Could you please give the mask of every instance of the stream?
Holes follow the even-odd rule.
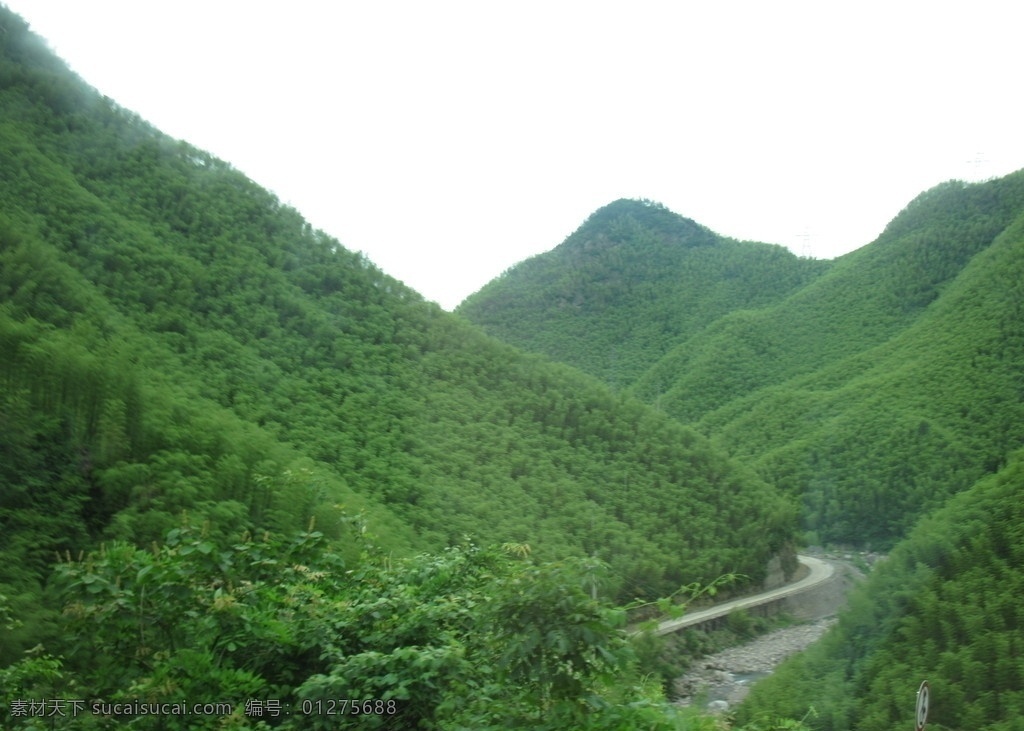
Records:
[[[801,651],[823,635],[836,620],[832,616],[809,623],[779,629],[746,643],[699,659],[689,671],[675,681],[676,703],[685,706],[700,702],[712,711],[726,711],[740,702],[747,694],[752,683],[769,674],[786,658]]]
[[[836,616],[845,605],[848,593],[864,576],[859,567],[852,563],[854,556],[849,553],[827,555],[821,552],[820,557],[830,560],[838,568],[831,581],[790,599],[789,611],[807,622],[773,631],[748,642],[702,658],[694,662],[690,670],[675,681],[675,703],[684,706],[701,704],[713,712],[724,712],[740,703],[757,680],[772,673],[786,658],[802,651],[818,639],[837,621]],[[861,552],[859,556],[861,565],[872,565],[885,557],[880,554]]]

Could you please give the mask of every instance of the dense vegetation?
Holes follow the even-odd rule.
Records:
[[[811,374],[753,395],[706,416],[700,424],[734,453],[755,464],[761,474],[777,485],[804,496],[804,521],[821,536],[852,543],[884,544],[905,534],[916,518],[1005,464],[1006,455],[1024,443],[1024,393],[1021,376],[1024,346],[1024,215],[1019,211],[1016,218],[998,232],[983,251],[976,254],[913,323],[886,341]],[[965,197],[1015,197],[1019,208],[1024,201],[1024,175],[1019,175],[963,191]]]
[[[341,561],[314,531],[283,540],[245,535],[232,545],[218,546],[205,530],[184,527],[170,532],[164,544],[144,550],[119,541],[76,561],[70,557],[58,566],[52,588],[63,608],[60,631],[46,646],[60,657],[37,650],[0,673],[0,694],[7,722],[23,729],[58,720],[62,729],[147,728],[172,729],[487,728],[675,728],[685,722],[659,701],[659,688],[645,688],[621,625],[623,615],[590,598],[588,583],[598,566],[576,561],[538,566],[524,557],[523,547],[486,551],[467,546],[395,561],[370,549],[351,564]],[[30,701],[45,703],[38,712]]]
[[[782,247],[728,240],[652,201],[618,200],[593,213],[582,226],[554,250],[518,264],[462,303],[457,311],[503,340],[579,367],[617,387],[631,386],[655,363],[727,313],[774,304],[827,270],[830,263],[798,258]]]
[[[816,713],[814,727],[829,731],[881,731],[911,725],[914,693],[923,679],[931,685],[928,729],[1017,730],[1024,715],[1024,665],[1021,648],[1024,613],[1019,597],[1024,589],[1024,501],[1020,500],[1024,477],[1024,455],[1016,453],[1006,467],[950,500],[947,505],[921,522],[857,592],[837,628],[819,644],[788,663],[755,688],[741,715],[754,716],[768,710],[802,716],[812,704]]]
[[[798,511],[808,539],[888,547],[917,526],[861,591],[834,634],[755,691],[740,719],[750,731],[773,729],[780,714],[828,730],[889,728],[909,722],[912,692],[927,677],[935,695],[930,728],[1002,730],[1019,724],[1024,673],[1020,660],[1021,487],[1024,474],[1024,172],[981,184],[947,183],[919,196],[870,245],[831,263],[802,259],[777,246],[728,240],[649,201],[617,201],[596,212],[562,246],[513,268],[449,315],[317,230],[229,165],[162,134],[75,78],[22,21],[0,7],[0,599],[0,696],[5,727],[32,729],[56,726],[22,701],[100,699],[107,703],[233,703],[229,716],[137,717],[132,728],[334,728],[338,699],[378,700],[355,724],[369,728],[720,728],[720,722],[670,710],[622,628],[624,604],[736,572],[755,585],[773,555],[790,561]],[[120,728],[129,717],[87,712],[60,720],[60,728]]]
[[[877,241],[834,262],[807,262],[766,245],[730,243],[656,205],[624,200],[603,208],[556,250],[523,263],[470,298],[459,311],[510,342],[560,357],[604,378],[712,437],[715,442],[757,469],[762,478],[803,500],[803,520],[811,539],[884,547],[905,534],[915,519],[1001,464],[1005,454],[1024,441],[1019,369],[1024,322],[1021,316],[1023,172],[983,184],[947,183],[923,194],[898,215]],[[578,292],[600,291],[617,278],[629,281],[632,295],[587,308]],[[665,322],[677,323],[663,353],[645,346],[646,327]],[[723,270],[720,262],[731,256],[747,263]],[[631,362],[630,371],[607,369],[612,362]],[[699,268],[681,276],[681,261]],[[747,272],[737,285],[733,271]]]
[[[516,350],[438,308],[325,235],[229,166],[188,144],[170,139],[80,82],[14,14],[0,8],[0,458],[0,692],[9,726],[39,728],[38,715],[13,716],[15,700],[83,698],[214,701],[267,698],[298,704],[353,694],[402,702],[391,728],[674,727],[681,723],[641,680],[610,604],[670,594],[682,585],[735,573],[756,584],[773,555],[791,559],[796,505],[711,446],[705,437],[583,373]],[[193,718],[137,720],[136,728],[196,728],[220,722]],[[272,728],[318,728],[337,720],[310,716],[263,719]],[[125,721],[86,714],[70,722],[81,728],[107,728]],[[472,543],[509,544],[509,551],[472,548]],[[234,715],[238,728],[260,723]]]
[[[600,292],[622,272],[643,271],[627,257],[664,262],[664,249],[699,242],[707,248],[726,245],[687,220],[644,202],[620,201],[600,211],[562,246],[515,268],[466,302],[459,311],[510,342],[572,362],[703,432],[770,483],[801,500],[805,540],[894,549],[823,642],[759,684],[738,715],[741,723],[771,717],[801,718],[820,731],[877,731],[913,724],[914,694],[923,679],[931,683],[930,729],[1020,729],[1024,691],[1019,600],[1021,590],[1024,416],[1024,171],[982,183],[948,182],[922,194],[897,216],[873,244],[807,272],[807,278],[774,293],[763,282],[747,281],[764,298],[756,304],[730,298],[694,326],[694,308],[681,306],[688,288],[701,287],[701,301],[729,281],[714,265],[684,279],[647,273],[630,287],[646,296],[613,302],[597,316],[567,305],[586,302],[577,292]],[[645,327],[669,320],[689,328],[660,351],[644,346]],[[763,272],[789,285],[792,268]],[[627,259],[612,259],[599,245],[612,243]],[[629,371],[609,367],[628,359]],[[635,334],[622,322],[636,322]]]

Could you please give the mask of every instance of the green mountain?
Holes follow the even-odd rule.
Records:
[[[583,369],[617,387],[631,386],[658,362],[725,315],[737,310],[755,309],[776,303],[827,271],[831,263],[797,258],[783,247],[728,240],[652,201],[619,200],[599,209],[556,249],[520,263],[464,301],[457,311],[501,339]]]
[[[1021,365],[1024,361],[1024,325],[1021,283],[1024,271],[1024,174],[963,190],[963,198],[985,196],[1018,201],[1016,213],[942,289],[914,322],[884,342],[807,375],[740,400],[702,418],[700,428],[715,432],[734,454],[750,456],[761,474],[776,484],[805,495],[805,520],[811,528],[844,541],[877,540],[903,535],[918,516],[942,504],[945,498],[1001,467],[1024,438],[1024,393],[1021,389]]]
[[[947,183],[923,194],[900,213],[874,243],[830,263],[800,260],[775,246],[729,242],[656,205],[622,200],[602,209],[557,249],[519,265],[460,305],[459,312],[508,342],[565,360],[601,377],[705,433],[771,483],[804,500],[804,525],[825,540],[885,546],[903,535],[916,518],[1000,465],[1006,453],[1021,443],[1020,353],[1020,222],[1024,207],[1024,172],[981,184]],[[649,328],[667,329],[674,328],[661,351],[649,346]],[[602,297],[611,282],[618,282],[618,297]],[[612,372],[609,363],[630,364]]]
[[[567,312],[558,293],[571,291],[581,306],[620,272],[642,272],[644,264],[612,257],[585,242],[608,242],[620,231],[632,231],[615,244],[624,256],[666,262],[666,251],[684,259],[688,241],[729,250],[730,244],[661,208],[635,201],[617,202],[599,212],[558,249],[522,264],[466,301],[459,312],[508,341],[572,362],[697,429],[776,487],[801,499],[806,539],[895,548],[858,591],[833,632],[758,685],[736,715],[737,721],[755,728],[771,717],[799,718],[820,731],[878,731],[913,723],[915,691],[924,679],[932,686],[928,729],[1014,729],[1020,726],[1024,674],[1020,660],[1021,497],[1024,484],[1020,453],[1024,432],[1024,171],[979,184],[946,183],[922,194],[895,218],[876,241],[835,261],[810,264],[799,282],[765,271],[788,285],[775,292],[751,277],[748,296],[764,295],[752,305],[734,296],[716,301],[720,309],[698,320],[694,305],[680,306],[690,291],[718,292],[730,282],[715,265],[680,277],[677,269],[631,280],[630,287],[646,297],[593,312]],[[686,323],[662,352],[645,346],[643,333],[651,321]],[[615,359],[632,363],[628,374],[608,369]],[[762,258],[774,247],[751,244]],[[568,251],[587,259],[569,266]]]
[[[972,189],[952,182],[922,195],[902,212],[875,242],[833,262],[829,272],[784,300],[754,312],[733,313],[656,363],[637,381],[636,392],[646,398],[661,398],[663,408],[689,422],[759,389],[816,371],[889,340],[916,321],[977,252],[988,246],[1020,211],[1019,182]]]
[[[740,587],[759,583],[773,558],[792,568],[796,506],[690,428],[572,368],[514,349],[434,305],[319,231],[229,165],[158,131],[75,77],[20,18],[0,7],[0,560],[0,723],[9,728],[38,728],[46,714],[70,729],[145,728],[336,728],[341,714],[360,713],[365,728],[678,728],[684,721],[638,667],[619,604],[668,596],[734,574]],[[212,704],[206,718],[176,707],[184,701]],[[84,710],[74,704],[85,698],[111,701]]]
[[[268,564],[250,563],[254,551],[237,542],[264,536],[265,561],[277,565],[285,536],[306,530],[300,545],[322,538],[330,555],[352,568],[365,553],[367,536],[384,557],[379,582],[412,580],[390,561],[470,543],[502,544],[539,562],[592,560],[587,594],[619,602],[667,595],[688,584],[735,573],[756,584],[774,556],[791,562],[796,510],[792,502],[722,454],[705,437],[581,372],[516,350],[440,309],[327,236],[224,162],[162,134],[75,78],[18,17],[0,8],[0,455],[0,618],[6,621],[0,659],[11,662],[33,645],[61,648],[84,668],[127,663],[112,644],[70,648],[66,621],[88,604],[75,594],[87,584],[90,602],[130,584],[142,592],[151,560],[178,577],[193,553],[220,558],[223,576],[203,586],[258,585]],[[135,593],[93,607],[101,615],[136,609],[134,627],[146,618],[146,602]],[[60,591],[46,586],[58,556],[65,573],[86,572]],[[325,592],[295,574],[292,590]],[[167,626],[167,653],[184,642]],[[151,546],[153,559],[131,553]],[[328,561],[318,552],[308,565]],[[168,606],[186,607],[168,594]],[[137,652],[158,652],[145,642]]]
[[[1020,587],[1022,476],[1021,445],[1024,288],[1024,215],[1019,214],[951,280],[919,320],[889,342],[805,382],[804,390],[790,401],[814,402],[832,413],[804,433],[810,451],[829,455],[819,482],[812,467],[793,461],[793,477],[803,471],[812,519],[835,526],[855,510],[898,529],[923,508],[943,506],[920,521],[855,598],[836,631],[814,650],[784,667],[754,693],[743,714],[755,714],[814,704],[820,729],[884,729],[907,721],[914,684],[927,679],[932,687],[929,729],[1010,729],[1019,726],[1024,679],[1018,657],[1022,623],[1016,608]],[[962,190],[958,200],[1020,201],[1023,177],[1019,174]],[[774,449],[763,458],[762,472],[787,471],[785,449]],[[777,394],[754,405],[745,418],[755,421],[784,403]],[[832,435],[852,432],[847,421],[872,447],[859,450]],[[745,427],[734,420],[737,436]],[[946,501],[947,491],[962,490]],[[836,474],[845,482],[828,482]]]
[[[17,17],[0,7],[0,725],[39,729],[45,711],[67,713],[62,729],[336,728],[357,710],[364,728],[717,729],[719,723],[670,709],[638,664],[615,604],[658,597],[735,572],[756,585],[774,556],[790,562],[799,512],[809,537],[886,546],[906,535],[820,648],[786,666],[740,713],[751,729],[804,728],[796,722],[766,723],[764,713],[800,718],[814,704],[820,729],[881,728],[905,722],[908,695],[925,676],[932,681],[937,728],[1014,728],[1023,681],[1017,660],[1024,324],[1024,172],[978,185],[948,183],[918,197],[871,245],[830,263],[801,259],[776,246],[727,240],[648,201],[618,201],[598,211],[558,249],[517,266],[449,315],[324,234],[224,162],[154,129],[75,77]],[[138,704],[235,703],[222,717],[143,711]],[[74,698],[110,700],[102,709],[72,715]]]
[[[1021,488],[1024,483],[1024,463],[1017,451],[1004,468],[951,499],[943,508],[923,520],[856,592],[835,630],[806,652],[788,662],[755,687],[740,711],[741,721],[772,712],[802,718],[813,705],[813,727],[829,731],[847,730],[878,731],[906,726],[913,721],[915,691],[925,679],[930,685],[928,728],[1000,731],[1019,728],[1024,709],[1024,663],[1021,659],[1021,628],[1024,623],[1019,597],[1024,587],[1024,544]]]

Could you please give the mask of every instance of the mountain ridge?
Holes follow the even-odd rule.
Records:
[[[892,551],[839,616],[838,625],[817,644],[757,685],[736,714],[738,723],[757,724],[771,717],[800,718],[816,731],[884,731],[905,722],[921,679],[931,682],[934,705],[928,720],[941,727],[1008,731],[1018,726],[1024,677],[1013,660],[1023,626],[1016,602],[1020,555],[1021,449],[1024,439],[1024,171],[980,183],[946,182],[914,198],[872,243],[832,261],[825,271],[788,295],[758,308],[731,308],[656,357],[641,358],[632,382],[611,382],[601,360],[581,347],[572,361],[700,431],[772,485],[800,499],[804,540]],[[517,333],[518,326],[563,333],[567,322],[537,299],[537,309],[506,321],[477,299],[464,311],[489,329],[497,321],[512,342],[544,350],[544,333]],[[580,336],[629,350],[633,344],[601,340],[600,320],[580,318]],[[519,282],[519,293],[530,293],[531,282]]]
[[[761,477],[804,500],[804,527],[827,540],[882,545],[898,538],[921,512],[912,505],[918,500],[929,509],[998,464],[998,458],[972,459],[966,454],[1006,451],[1019,436],[1000,438],[998,448],[978,449],[977,426],[916,407],[899,416],[901,390],[909,394],[916,389],[909,380],[891,396],[895,405],[876,407],[877,413],[888,413],[892,426],[895,460],[871,458],[860,435],[871,432],[871,409],[831,406],[846,383],[871,370],[879,353],[892,352],[887,374],[876,368],[876,380],[897,380],[922,345],[905,334],[925,327],[928,342],[942,341],[941,325],[929,324],[934,310],[959,291],[957,284],[1014,227],[1024,201],[1024,172],[982,184],[945,183],[921,194],[899,213],[874,243],[824,264],[798,285],[756,306],[735,298],[659,354],[637,346],[629,322],[641,331],[649,321],[677,316],[685,321],[692,313],[680,309],[679,288],[693,289],[692,279],[721,280],[722,272],[707,268],[687,281],[663,277],[649,288],[649,301],[568,316],[550,305],[552,280],[530,282],[527,268],[483,289],[458,310],[498,336],[558,358],[562,351],[543,348],[549,342],[571,351],[577,341],[589,341],[568,360],[703,432],[734,455],[755,466]],[[890,486],[900,519],[875,522],[861,477],[851,481],[852,474],[874,474],[873,482]],[[662,248],[655,236],[634,230],[633,254],[658,259]],[[985,337],[986,326],[954,317],[966,340],[957,347],[972,349],[971,339]],[[606,363],[616,359],[634,361],[634,380],[611,378]],[[952,469],[947,480],[928,465],[952,463],[974,464],[968,475]],[[929,445],[920,455],[906,455],[907,448],[916,427]],[[591,281],[604,282],[616,263],[598,258]],[[539,257],[551,271],[566,266],[558,248]],[[614,218],[604,214],[586,227],[592,239]],[[1004,399],[998,412],[1002,423],[1012,423],[1013,406]],[[809,420],[838,410],[849,415],[815,424]],[[989,388],[1003,389],[1014,377],[1003,372],[1001,385],[988,378]],[[501,311],[502,302],[516,302],[514,318]],[[1005,299],[1015,302],[1012,283],[1004,282]],[[626,261],[627,271],[642,271],[642,266]],[[944,396],[934,392],[931,402],[943,404]],[[530,298],[531,286],[547,293]],[[631,211],[650,207],[634,200]],[[585,290],[591,280],[582,279],[575,286]],[[1017,331],[1012,325],[1003,324],[1007,336]],[[840,467],[847,458],[859,467]],[[759,272],[770,279],[778,269]],[[658,215],[675,216],[662,208]]]
[[[1004,731],[1024,680],[1011,660],[1020,626],[1011,589],[1016,588],[1024,411],[1024,172],[978,185],[947,183],[917,197],[869,246],[828,263],[802,259],[778,246],[728,240],[649,201],[617,201],[588,219],[559,254],[518,267],[451,316],[329,237],[226,163],[160,132],[83,84],[12,13],[0,7],[0,488],[0,693],[6,721],[34,728],[36,719],[11,717],[15,699],[83,697],[160,700],[283,697],[292,704],[388,695],[405,703],[396,724],[410,728],[678,728],[682,723],[647,685],[607,603],[650,601],[739,573],[755,584],[773,557],[792,562],[799,510],[806,539],[895,546],[893,568],[879,575],[820,655],[792,666],[789,692],[755,706],[801,718],[809,700],[822,705],[822,729],[848,729],[853,706],[876,728],[890,728],[902,687],[893,660],[918,649],[929,663],[900,665],[900,672],[931,670],[952,702],[943,724]],[[491,336],[470,320],[490,299],[504,328],[532,323],[533,350],[561,346],[590,373]],[[538,273],[547,278],[535,302],[521,286]],[[1004,680],[993,690],[977,683],[997,663]],[[194,728],[194,718],[159,720],[170,728]],[[282,729],[328,724],[291,717]],[[106,721],[79,719],[74,727],[93,730]]]
[[[654,202],[620,200],[599,209],[557,248],[520,263],[464,301],[454,310],[497,336],[584,369],[621,388],[636,379],[649,364],[729,310],[763,305],[820,273],[828,264],[800,259],[781,246],[754,244],[726,239]],[[658,288],[670,286],[676,279],[686,282],[687,289],[675,288],[672,302],[659,302]],[[765,267],[778,275],[771,281],[758,272]]]
[[[481,539],[529,545],[539,559],[586,555],[613,566],[605,591],[622,601],[670,593],[683,584],[738,571],[756,581],[773,554],[792,555],[793,505],[745,469],[722,458],[707,439],[576,371],[522,353],[442,310],[319,230],[233,168],[184,142],[170,139],[75,78],[13,15],[2,11],[0,129],[0,330],[8,340],[0,365],[8,380],[0,413],[16,422],[19,438],[8,445],[6,480],[19,498],[4,506],[4,525],[31,527],[9,533],[0,551],[13,551],[8,580],[32,594],[50,557],[113,539],[147,545],[177,528],[185,513],[223,540],[240,532],[301,530],[313,520],[330,539],[345,543],[360,512],[383,544],[401,554]],[[62,506],[45,526],[32,518],[44,505]],[[34,579],[15,568],[29,550]],[[51,479],[41,481],[38,462],[44,454]]]

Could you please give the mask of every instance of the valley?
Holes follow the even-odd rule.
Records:
[[[810,564],[807,575],[792,583],[761,595],[753,603],[731,602],[720,605],[719,610],[742,612],[751,607],[760,607],[762,612],[774,600],[776,607],[767,609],[769,614],[781,614],[792,623],[726,649],[699,658],[687,672],[674,682],[675,702],[688,707],[698,700],[711,710],[726,711],[742,702],[755,684],[772,673],[786,659],[801,652],[818,640],[836,624],[839,613],[846,607],[849,593],[865,576],[857,566],[841,554],[830,554],[826,557],[800,556],[803,565]]]
[[[674,689],[676,694],[675,702],[685,707],[700,703],[707,709],[722,712],[733,709],[747,697],[752,686],[772,673],[786,659],[804,650],[823,636],[836,623],[834,616],[776,630],[738,646],[702,658],[696,662],[694,667],[676,681]]]
[[[817,644],[795,655],[756,686],[734,715],[740,725],[770,716],[805,720],[820,731],[883,731],[900,722],[922,677],[936,678],[946,704],[931,714],[937,726],[953,729],[1010,729],[1024,694],[1024,674],[1015,662],[1002,661],[998,684],[984,683],[982,669],[1019,646],[1022,616],[1007,603],[1021,574],[1016,561],[1024,546],[1015,515],[1024,486],[1019,467],[1024,438],[1024,172],[972,185],[952,180],[920,194],[899,212],[876,240],[831,262],[809,262],[767,245],[727,240],[650,201],[617,201],[597,211],[561,245],[514,268],[462,303],[458,312],[509,342],[581,368],[695,429],[798,504],[802,542],[845,544],[896,556],[852,591],[850,605]],[[980,504],[995,512],[982,518]]]
[[[595,210],[563,243],[510,269],[448,313],[324,232],[230,164],[160,131],[80,79],[15,13],[0,9],[0,726],[28,731],[46,723],[30,710],[89,697],[117,704],[233,701],[230,727],[250,731],[334,729],[340,719],[312,714],[258,715],[269,708],[321,708],[336,699],[381,699],[395,713],[358,718],[359,728],[719,731],[886,731],[904,719],[908,682],[931,681],[936,730],[1015,731],[1024,712],[1024,363],[1024,171],[978,183],[945,182],[911,199],[874,241],[832,261],[803,258],[775,244],[730,239],[653,201],[620,199]],[[625,629],[631,607],[657,608],[727,584],[733,604],[665,621],[662,636],[738,609],[734,624],[772,604],[806,622],[707,660],[684,690],[691,695],[710,681],[730,705],[728,718],[674,704],[657,677],[656,645]],[[66,719],[69,731],[220,729],[218,719],[82,716]],[[798,554],[818,544],[888,555],[860,582],[847,564]],[[737,686],[765,672],[740,705]],[[683,639],[679,651],[692,657],[702,643]],[[795,585],[761,590],[796,575]]]

